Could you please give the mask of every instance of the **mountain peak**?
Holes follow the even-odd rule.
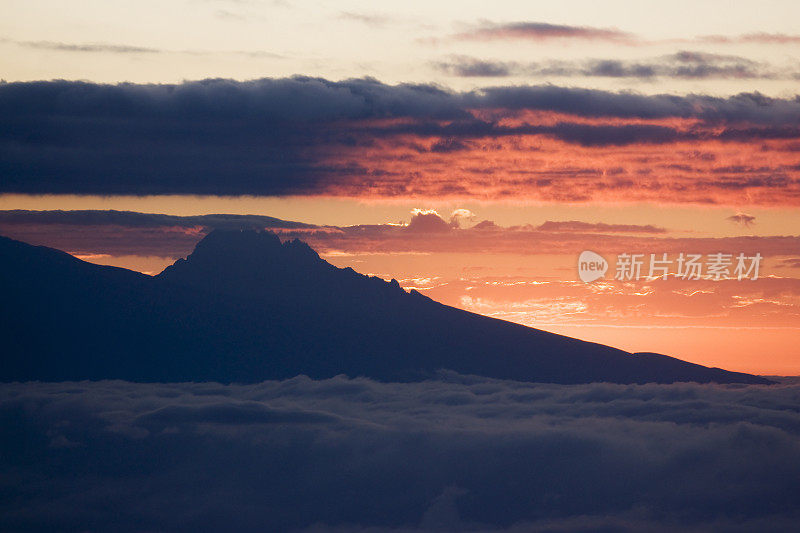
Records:
[[[276,233],[266,230],[213,230],[200,241],[193,252],[186,259],[179,259],[156,277],[171,282],[206,289],[257,296],[274,295],[288,287],[299,290],[328,281],[336,268],[326,262],[307,244],[297,239],[282,242]]]
[[[209,233],[197,244],[195,249],[188,259],[198,261],[226,262],[231,263],[236,262],[245,264],[290,259],[297,261],[306,261],[312,263],[321,261],[318,254],[309,246],[305,242],[295,239],[282,243],[278,235],[272,231],[247,229],[239,230],[215,229]]]
[[[280,239],[275,233],[270,231],[214,229],[209,233],[197,244],[193,253],[201,255],[207,254],[250,253],[256,250],[277,250],[281,245]]]

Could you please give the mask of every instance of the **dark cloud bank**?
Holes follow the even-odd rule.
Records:
[[[144,384],[105,382],[3,384],[0,389],[0,530],[222,531],[419,531],[790,531],[797,525],[800,487],[800,387],[795,383],[772,386],[712,386],[691,384],[627,386],[604,384],[561,386],[499,381],[443,373],[441,381],[395,384],[339,377],[317,382],[304,377],[245,386],[213,384]]]
[[[330,156],[355,147],[368,148],[378,140],[407,136],[446,141],[445,150],[459,150],[465,140],[520,135],[539,135],[590,148],[638,143],[661,144],[715,138],[726,142],[800,138],[800,103],[797,98],[773,99],[753,92],[724,98],[699,95],[646,95],[552,86],[501,86],[460,93],[429,85],[386,85],[370,78],[335,82],[317,78],[299,77],[240,82],[218,78],[172,85],[102,84],[66,81],[0,83],[0,192],[37,193],[154,194],[170,193],[287,195],[326,192],[346,183],[353,190],[372,187],[386,177],[355,159],[335,162]],[[474,110],[502,110],[505,117],[526,110],[552,112],[586,118],[612,120],[602,125],[564,119],[554,124],[505,125],[498,120],[475,118]],[[671,117],[697,119],[697,126],[689,131],[657,124],[615,124],[612,119],[662,119]]]

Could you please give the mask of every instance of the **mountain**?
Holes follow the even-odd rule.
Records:
[[[632,354],[610,347],[561,336],[444,306],[414,291],[407,293],[395,282],[362,275],[349,268],[339,269],[322,260],[307,244],[297,240],[283,242],[271,232],[214,230],[198,243],[193,253],[153,277],[122,269],[85,263],[63,252],[0,237],[0,290],[3,294],[0,325],[5,347],[0,370],[0,381],[41,380],[125,379],[135,381],[196,381],[251,382],[292,377],[301,373],[319,379],[340,374],[363,376],[385,381],[411,381],[434,377],[442,369],[497,378],[562,383],[604,381],[626,383],[691,381],[729,383],[771,383],[761,377],[697,365],[659,354]]]

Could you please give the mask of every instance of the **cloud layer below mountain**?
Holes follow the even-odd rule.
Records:
[[[213,384],[136,384],[124,382],[7,384],[0,386],[0,418],[5,429],[0,437],[0,527],[7,530],[298,530],[376,531],[393,530],[517,530],[521,531],[672,530],[780,531],[797,523],[796,495],[800,489],[800,385],[788,382],[774,387],[702,386],[693,384],[629,386],[604,385],[556,386],[497,381],[445,374],[440,381],[411,384],[383,384],[364,379],[310,380],[304,377],[249,386]]]

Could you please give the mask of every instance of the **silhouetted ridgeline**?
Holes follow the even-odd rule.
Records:
[[[74,380],[116,378],[137,381],[198,381],[253,382],[305,374],[318,379],[343,374],[389,381],[412,381],[432,377],[441,369],[498,378],[563,383],[608,382],[631,383],[679,381],[769,383],[765,378],[700,366],[658,354],[631,354],[613,348],[561,336],[441,305],[414,291],[407,293],[397,284],[329,265],[302,241],[282,242],[271,232],[217,230],[205,237],[187,259],[180,259],[155,278],[123,269],[89,264],[62,252],[0,237],[0,288],[3,294],[0,327],[4,342],[0,380]]]

